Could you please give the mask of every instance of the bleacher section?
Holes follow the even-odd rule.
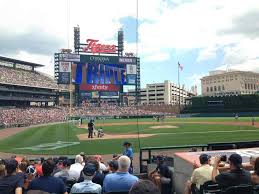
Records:
[[[12,106],[27,107],[32,105],[43,106],[54,106],[57,102],[57,98],[58,86],[54,80],[50,77],[39,72],[35,71],[35,68],[44,66],[43,65],[9,58],[4,57],[0,56],[0,106]]]
[[[0,82],[2,84],[15,85],[24,86],[35,87],[44,88],[57,89],[57,85],[52,78],[35,71],[24,70],[20,69],[16,69],[9,67],[0,66],[0,73],[1,71]]]

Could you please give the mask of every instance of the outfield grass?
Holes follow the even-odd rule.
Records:
[[[154,136],[140,139],[140,144],[142,147],[151,146],[163,146],[195,144],[199,144],[215,142],[221,142],[257,140],[259,135],[259,129],[252,126],[230,126],[222,124],[195,124],[189,123],[186,121],[207,122],[225,122],[233,121],[233,118],[203,118],[179,119],[173,118],[175,119],[167,119],[167,121],[183,121],[184,123],[169,124],[179,127],[177,128],[170,128],[150,129],[151,126],[158,125],[163,125],[162,123],[146,124],[133,125],[111,126],[104,126],[105,133],[114,134],[136,133],[138,132],[148,134],[157,134]],[[122,150],[122,146],[123,139],[119,139],[109,140],[99,139],[91,141],[79,141],[76,134],[86,133],[86,129],[80,129],[70,123],[65,124],[58,124],[31,128],[6,139],[0,141],[0,151],[12,153],[31,154],[53,154],[57,155],[66,154],[64,155],[76,154],[82,151],[88,154],[103,154],[120,153]],[[55,143],[59,141],[72,142],[80,142],[80,144],[53,150],[39,150],[17,149],[20,148],[29,147],[47,143]],[[105,123],[119,122],[136,122],[136,119],[131,119],[127,120],[106,120]],[[138,139],[127,139],[132,142],[136,153],[138,150]],[[249,121],[249,118],[240,118],[240,121]],[[152,121],[152,119],[140,119],[140,121]]]

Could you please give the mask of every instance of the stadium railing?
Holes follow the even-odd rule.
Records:
[[[248,148],[259,147],[259,141],[240,141],[238,142],[218,142],[206,144],[188,145],[171,146],[153,147],[144,147],[140,149],[139,158],[139,165],[140,173],[146,173],[146,170],[143,168],[145,167],[143,163],[146,162],[147,164],[151,164],[152,162],[152,153],[153,151],[164,150],[178,150],[192,148],[200,149],[203,151],[208,150],[206,151],[220,150],[239,149],[244,148]],[[147,158],[143,158],[143,156],[145,152],[148,152],[148,156]]]
[[[207,149],[208,150],[222,150],[235,149],[248,148],[259,147],[259,141],[241,141],[237,142],[225,142],[209,143]]]
[[[188,145],[172,146],[154,147],[144,147],[140,149],[139,158],[140,169],[140,173],[145,173],[143,162],[147,162],[147,164],[151,164],[152,160],[152,151],[163,150],[175,150],[191,148],[201,148],[203,152],[208,146],[207,144],[198,144],[196,145]],[[143,152],[144,152],[147,151],[148,153],[148,158],[143,159]]]

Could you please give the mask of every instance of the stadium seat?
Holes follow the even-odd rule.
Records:
[[[197,188],[195,184],[192,184],[191,187],[191,194],[201,194],[200,190]]]
[[[68,193],[69,193],[72,187],[77,181],[75,180],[67,180],[64,182]]]
[[[173,179],[173,175],[174,171],[173,167],[169,167],[170,178],[161,177],[160,182],[161,180],[161,193],[172,193],[172,191],[174,191]]]
[[[259,185],[255,185],[253,189],[255,191],[252,193],[256,194],[259,194]]]
[[[223,190],[222,194],[253,194],[254,191],[252,185],[239,185],[238,186],[234,186],[227,188],[224,192]]]
[[[201,186],[200,191],[201,194],[219,194],[221,193],[221,189],[218,184],[217,184],[212,181],[208,181],[206,182]]]

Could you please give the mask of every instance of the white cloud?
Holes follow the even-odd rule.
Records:
[[[218,70],[234,70],[249,71],[258,72],[259,74],[259,59],[250,59],[252,60],[247,60],[241,63],[238,63],[230,65],[223,65],[216,68]]]
[[[207,73],[203,73],[199,74],[196,73],[191,76],[187,78],[191,81],[193,87],[194,86],[196,85],[198,90],[198,92],[197,90],[198,94],[201,94],[201,80],[199,80],[203,77],[208,75]]]
[[[147,62],[160,62],[168,60],[170,58],[170,54],[165,52],[163,53],[157,53],[153,55],[147,56],[144,58],[144,61]]]
[[[216,58],[217,54],[216,51],[217,53],[217,48],[213,47],[214,48],[209,47],[208,48],[202,49],[199,53],[197,59],[198,63],[199,62],[207,60]]]
[[[44,73],[48,74],[52,76],[54,76],[54,57],[51,55],[46,55],[32,54],[27,52],[21,51],[15,56],[16,59],[20,59],[25,60],[30,62],[39,63],[43,65],[45,66],[37,69]]]
[[[180,4],[174,7],[164,7],[160,6],[163,10],[159,16],[152,18],[152,22],[149,21],[141,25],[139,29],[140,33],[141,51],[144,56],[156,53],[166,49],[182,49],[186,50],[201,49],[196,60],[199,62],[205,60],[215,58],[217,49],[235,49],[235,45],[246,40],[249,42],[246,49],[251,50],[250,53],[255,46],[252,42],[256,37],[259,37],[258,29],[259,23],[257,19],[259,14],[259,1],[257,0],[242,1],[230,0],[227,1],[223,0],[195,0]],[[240,55],[233,53],[231,58],[237,60]],[[229,61],[229,57],[226,53],[225,61]],[[252,24],[248,24],[251,18],[253,22]],[[250,42],[253,47],[249,47]],[[252,59],[248,57],[244,60]]]
[[[62,48],[68,48],[68,43],[71,49],[73,46],[73,26],[80,25],[81,29],[81,42],[84,42],[86,38],[96,38],[105,42],[113,40],[120,26],[119,19],[123,17],[132,16],[136,15],[136,3],[129,0],[112,0],[108,1],[100,0],[91,1],[79,0],[75,1],[69,0],[44,0],[39,1],[29,0],[24,1],[14,0],[5,0],[0,2],[1,11],[0,14],[0,28],[2,36],[0,32],[0,40],[8,40],[8,42],[4,41],[1,41],[2,44],[6,42],[7,46],[1,45],[0,54],[18,59],[44,64],[47,66],[40,71],[53,75],[54,64],[49,62],[52,57],[53,59],[54,52]],[[30,34],[34,29],[38,29],[36,33]],[[69,12],[67,12],[67,6],[69,3]]]
[[[248,71],[252,71],[259,72],[259,56],[258,52],[259,48],[259,37],[255,39],[245,38],[241,40],[237,43],[233,45],[228,46],[223,49],[224,53],[224,58],[223,65],[219,66],[217,69],[223,70],[230,69]]]
[[[258,52],[259,48],[259,37],[255,39],[253,39],[247,38],[243,39],[234,45],[233,46],[229,46],[224,49],[225,56],[225,60],[224,63],[228,65],[238,64],[243,63],[246,61],[257,58],[259,56]]]
[[[199,62],[208,59],[215,58],[215,54],[218,49],[224,48],[224,64],[240,67],[244,64],[254,68],[258,56],[257,52],[259,43],[258,26],[259,0],[253,0],[242,1],[232,0],[198,0],[188,1],[180,0],[174,1],[169,5],[168,1],[154,0],[139,0],[139,17],[140,21],[139,32],[139,53],[143,62],[160,61],[168,60],[170,51],[174,50],[178,52],[185,50],[199,49],[200,51],[196,60]],[[44,0],[39,1],[31,0],[22,1],[16,0],[4,0],[0,2],[1,11],[0,14],[0,30],[6,34],[10,33],[19,36],[25,34],[33,29],[41,29],[42,37],[50,38],[60,40],[58,46],[66,48],[68,40],[71,48],[73,43],[73,26],[80,25],[81,29],[81,39],[82,43],[86,38],[97,38],[103,41],[113,41],[118,29],[121,25],[120,18],[131,16],[136,17],[136,1],[126,0],[96,0],[92,1],[80,0],[65,0]],[[45,72],[53,75],[53,64],[49,64],[49,61],[53,56],[34,49],[38,52],[32,52],[26,48],[32,43],[28,38],[28,43],[23,45],[19,44],[15,41],[10,41],[14,48],[17,45],[19,54],[8,53],[13,57],[24,60],[33,61],[47,65]],[[125,44],[127,51],[132,52],[136,51],[136,44]],[[34,41],[34,47],[41,47],[49,42],[45,40],[41,42]],[[69,2],[70,8],[69,18],[67,15],[67,2]],[[53,45],[46,50],[60,50]],[[69,30],[69,40],[67,37],[67,30]]]

